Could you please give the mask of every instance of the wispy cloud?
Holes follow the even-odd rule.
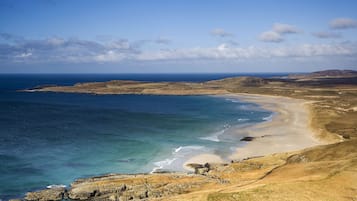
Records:
[[[271,29],[272,30],[266,31],[264,32],[259,35],[259,39],[264,42],[272,42],[276,43],[283,42],[284,40],[283,35],[301,33],[302,31],[295,26],[287,24],[278,23],[274,23]]]
[[[154,41],[155,43],[160,44],[168,45],[169,44],[172,42],[170,39],[162,37],[160,37]]]
[[[278,33],[273,31],[267,31],[262,33],[261,33],[259,37],[260,40],[266,42],[273,42],[278,43],[283,41],[283,37]]]
[[[280,34],[293,34],[301,32],[297,27],[292,25],[279,23],[275,23],[272,28],[273,31]]]
[[[18,55],[15,55],[15,57],[20,58],[26,58],[31,56],[33,54],[30,52],[25,52],[27,53],[22,53]]]
[[[357,20],[356,20],[349,18],[337,18],[330,21],[330,27],[333,29],[342,29],[357,28]]]
[[[323,31],[321,32],[316,32],[312,33],[312,35],[318,38],[323,39],[339,38],[343,37],[342,36],[340,33],[336,33],[332,32]]]
[[[232,33],[228,32],[223,29],[219,28],[215,28],[217,29],[213,29],[211,32],[212,35],[220,37],[232,37],[235,35]]]

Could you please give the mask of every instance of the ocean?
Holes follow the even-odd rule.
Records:
[[[77,178],[93,176],[110,173],[146,173],[159,170],[178,171],[184,171],[182,164],[191,157],[203,153],[212,153],[217,154],[228,160],[228,156],[233,153],[238,146],[245,146],[239,140],[245,134],[236,132],[241,127],[252,125],[266,120],[273,114],[269,111],[264,110],[258,105],[224,97],[210,96],[164,96],[142,95],[104,95],[49,93],[39,92],[35,93],[19,92],[19,90],[47,84],[70,85],[80,82],[99,81],[105,81],[117,79],[126,80],[155,81],[189,81],[196,82],[235,76],[250,75],[262,77],[280,76],[285,74],[11,74],[2,74],[0,78],[0,201],[23,196],[26,192],[45,188],[49,185],[68,185]]]

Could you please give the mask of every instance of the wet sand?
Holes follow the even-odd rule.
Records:
[[[278,96],[257,95],[237,94],[230,94],[223,96],[229,98],[235,98],[242,101],[257,103],[264,109],[274,112],[273,116],[270,120],[247,127],[236,130],[237,134],[251,137],[255,138],[253,140],[245,143],[245,145],[238,147],[234,153],[228,158],[231,160],[239,160],[250,157],[261,156],[276,153],[299,150],[317,145],[322,144],[314,135],[313,131],[310,125],[310,113],[308,105],[309,101]],[[206,162],[215,163],[219,163],[223,161],[219,156],[212,154],[202,154],[189,159],[184,165],[187,169],[186,164],[193,163],[197,163],[201,164]]]

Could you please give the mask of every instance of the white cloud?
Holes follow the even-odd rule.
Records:
[[[343,36],[339,33],[329,32],[314,32],[316,33],[312,33],[312,35],[318,38],[323,39],[336,38],[340,38]]]
[[[187,49],[162,50],[155,52],[144,52],[134,57],[138,60],[148,61],[171,60],[211,59],[231,59],[235,60],[265,58],[276,58],[313,57],[346,56],[357,56],[357,44],[348,44],[340,43],[338,44],[307,44],[292,46],[287,46],[271,48],[266,48],[254,46],[244,47],[246,48],[236,47],[231,47],[226,44],[220,44],[219,46],[211,48],[203,48],[199,47]]]
[[[125,54],[123,54],[116,52],[112,50],[110,50],[106,52],[105,53],[94,56],[94,60],[100,62],[118,62],[124,59],[125,59]]]
[[[15,55],[16,58],[26,58],[32,56],[32,53],[30,52],[26,53],[22,53],[18,55]]]
[[[283,40],[282,36],[278,33],[274,31],[265,31],[267,32],[263,32],[259,37],[260,40],[266,42],[276,42],[274,43],[282,42]]]
[[[148,52],[144,52],[136,57],[136,59],[144,61],[172,60],[191,60],[196,59],[200,60],[204,59],[208,60],[217,59],[236,59],[249,58],[252,53],[252,48],[233,48],[228,45],[224,43],[217,46],[218,47],[206,48],[199,47],[184,49],[174,49],[162,50],[155,52],[152,51]]]
[[[231,33],[226,31],[225,30],[220,28],[215,28],[217,29],[213,29],[211,32],[212,35],[222,37],[231,37],[235,35]]]
[[[284,41],[283,35],[290,34],[294,34],[302,32],[297,28],[298,27],[292,25],[279,23],[275,23],[274,25],[273,23],[272,29],[268,31],[266,31],[260,34],[259,39],[264,42],[274,42],[276,43]]]
[[[106,63],[118,63],[126,61],[140,62],[145,61],[166,61],[173,60],[177,61],[210,60],[230,60],[234,61],[239,60],[252,60],[262,58],[295,58],[318,57],[330,58],[332,56],[343,56],[347,58],[357,57],[357,43],[307,44],[289,46],[282,44],[278,46],[267,47],[261,46],[252,46],[242,47],[233,45],[228,42],[222,43],[215,47],[202,47],[182,48],[172,49],[168,48],[159,50],[145,50],[139,45],[133,45],[137,41],[131,42],[125,39],[103,43],[92,41],[73,39],[59,39],[30,40],[24,40],[20,42],[0,43],[0,62],[16,62],[21,61],[31,63],[54,63],[59,62],[82,63]],[[281,34],[272,31],[262,34],[261,40],[280,42],[282,39]]]
[[[333,29],[344,29],[353,28],[357,28],[357,20],[356,20],[349,18],[337,18],[330,21],[330,27]]]
[[[275,23],[272,28],[273,31],[277,33],[284,34],[291,34],[298,33],[301,31],[295,26],[287,24]]]

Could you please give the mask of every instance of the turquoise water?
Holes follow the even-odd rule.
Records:
[[[237,146],[242,146],[239,141],[242,136],[233,135],[231,131],[240,127],[260,122],[271,115],[271,112],[263,110],[256,105],[222,97],[202,96],[161,96],[127,95],[100,95],[53,93],[30,93],[16,92],[16,89],[30,87],[40,84],[56,83],[61,84],[72,84],[85,79],[81,77],[74,77],[70,79],[65,76],[53,78],[32,76],[24,77],[0,77],[0,172],[0,199],[6,199],[20,196],[29,191],[44,188],[48,185],[57,184],[69,185],[76,178],[85,177],[109,173],[130,173],[149,172],[156,170],[182,171],[183,162],[194,155],[202,153],[213,153],[218,154],[225,158],[231,154]]]

